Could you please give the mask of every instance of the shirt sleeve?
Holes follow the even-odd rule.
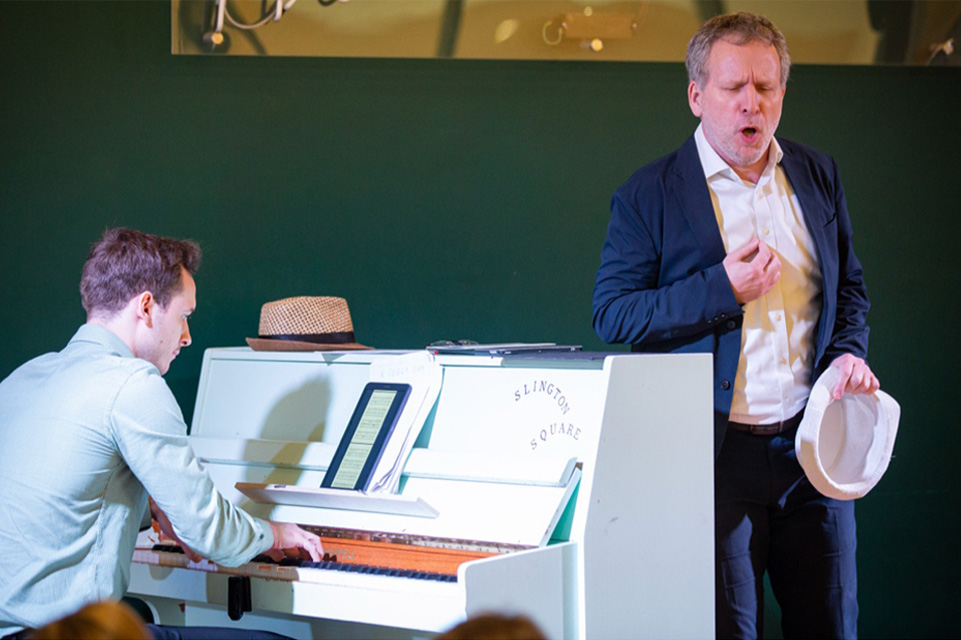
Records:
[[[665,245],[680,240],[652,232],[641,214],[639,203],[619,192],[612,198],[611,219],[602,252],[593,295],[593,322],[595,331],[606,342],[629,343],[650,346],[669,346],[709,331],[719,323],[742,314],[722,263],[712,265],[670,282],[663,282],[661,276]]]
[[[200,465],[189,445],[181,411],[173,395],[155,367],[144,362],[143,367],[134,372],[120,390],[115,400],[109,420],[113,437],[126,463],[158,505],[167,515],[176,533],[187,546],[208,559],[226,566],[236,566],[244,563],[273,546],[273,536],[268,523],[237,508],[220,494],[209,475]]]

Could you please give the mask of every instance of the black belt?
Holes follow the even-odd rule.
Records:
[[[728,421],[728,428],[737,431],[749,433],[756,435],[775,435],[796,428],[800,423],[803,417],[803,411],[793,417],[784,421],[768,424],[759,425],[740,423],[732,421]]]
[[[33,629],[25,629],[18,632],[16,632],[10,635],[0,636],[0,640],[28,640]]]

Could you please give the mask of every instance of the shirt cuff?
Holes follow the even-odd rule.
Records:
[[[260,518],[253,517],[256,532],[257,531],[258,552],[254,555],[259,555],[270,549],[274,543],[274,538],[272,530],[268,522]]]

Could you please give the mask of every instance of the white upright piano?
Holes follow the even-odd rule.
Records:
[[[314,506],[254,500],[236,489],[246,483],[318,488],[374,363],[401,357],[407,352],[255,352],[245,348],[220,348],[205,352],[190,442],[224,496],[257,516],[303,525],[321,534],[332,561],[315,566],[279,566],[256,560],[237,570],[189,561],[173,552],[139,547],[134,559],[129,594],[146,602],[159,623],[261,628],[300,638],[429,638],[482,611],[527,614],[551,639],[706,638],[714,636],[713,452],[712,368],[710,355],[598,354],[576,353],[517,356],[437,355],[443,378],[439,396],[405,465],[397,501],[430,506],[430,513],[391,509]],[[355,544],[373,544],[405,555],[399,566],[370,566]],[[247,576],[247,611],[236,621],[227,615],[238,574]]]

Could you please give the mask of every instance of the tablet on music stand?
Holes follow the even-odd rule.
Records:
[[[364,389],[320,487],[365,491],[370,485],[373,471],[381,457],[411,391],[411,385],[396,383],[369,382]]]

